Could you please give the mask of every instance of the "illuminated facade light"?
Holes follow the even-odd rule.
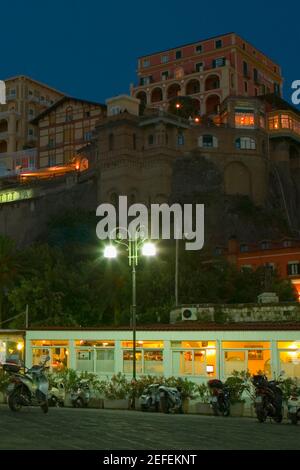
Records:
[[[145,242],[142,248],[142,254],[145,256],[155,256],[156,254],[156,248],[154,244],[150,242]]]
[[[117,257],[117,251],[116,247],[112,245],[109,245],[105,247],[104,253],[104,257],[107,258],[112,259]]]

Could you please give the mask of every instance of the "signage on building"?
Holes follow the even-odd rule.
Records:
[[[36,196],[36,191],[33,189],[16,189],[14,190],[10,190],[0,191],[0,204],[7,203],[17,202],[20,201],[30,199]]]

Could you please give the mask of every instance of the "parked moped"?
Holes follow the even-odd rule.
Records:
[[[215,416],[223,415],[224,417],[228,417],[230,414],[230,392],[228,387],[221,381],[217,379],[208,380],[208,384],[211,394],[210,404],[212,408],[213,412]]]
[[[10,382],[7,388],[8,400],[8,405],[11,410],[15,412],[21,410],[22,406],[39,405],[44,413],[48,413],[48,392],[49,384],[48,379],[45,373],[46,363],[51,359],[48,355],[42,364],[33,366],[29,369],[24,366],[24,372],[21,374],[21,366],[16,364],[9,363],[3,364],[3,369],[11,375]]]
[[[159,385],[160,404],[161,410],[165,413],[174,412],[183,413],[183,406],[181,392],[177,389],[178,388],[161,385],[160,387]]]
[[[152,410],[159,411],[160,407],[160,393],[159,389],[160,385],[158,384],[151,384],[144,390],[142,395],[141,395],[139,400],[140,400],[141,409],[144,411],[148,411]]]
[[[292,424],[298,425],[297,424],[297,422],[300,421],[300,388],[295,387],[292,392],[290,398],[289,396],[287,407],[288,405],[288,417]]]

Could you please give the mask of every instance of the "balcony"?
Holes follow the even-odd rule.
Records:
[[[275,137],[284,137],[288,136],[300,142],[300,116],[290,111],[282,110],[278,110],[268,114],[267,123],[270,138]]]

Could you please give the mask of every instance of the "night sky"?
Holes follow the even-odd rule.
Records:
[[[137,1],[65,0],[14,0],[14,2],[0,2],[0,80],[19,74],[28,75],[67,93],[82,98],[103,102],[107,98],[120,93],[128,93],[130,83],[136,81],[137,60],[138,56],[196,41],[228,32],[235,31],[281,65],[285,79],[284,95],[289,101],[291,96],[291,82],[300,78],[300,36],[299,32],[300,12],[300,3],[267,1],[262,2],[235,2],[215,1],[211,2],[167,0]]]

